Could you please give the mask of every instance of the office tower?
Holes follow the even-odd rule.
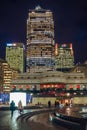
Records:
[[[10,90],[10,84],[12,77],[12,71],[9,66],[7,62],[3,60],[0,59],[0,78],[1,76],[0,81],[0,91],[3,92],[9,92]]]
[[[9,66],[8,63],[4,62],[2,65],[3,71],[3,92],[10,92],[10,85],[12,77],[12,71]]]
[[[11,69],[9,65],[5,60],[1,59],[0,60],[0,92],[6,92],[6,93],[10,92],[11,88],[11,81],[12,79],[16,79],[18,75],[18,72],[15,70]]]
[[[37,72],[35,71],[51,70],[53,68],[54,60],[54,26],[53,13],[49,10],[42,9],[40,6],[37,6],[35,9],[31,10],[29,10],[29,12],[27,22],[27,46],[26,48],[27,52],[26,57],[27,67],[26,65],[27,72],[32,71]]]
[[[74,58],[72,44],[71,43],[69,44],[55,44],[55,56],[56,54],[55,59],[55,68],[56,70],[67,71],[74,67]]]
[[[18,72],[24,72],[24,47],[23,43],[7,43],[6,50],[6,60],[10,66],[10,68],[18,70]]]

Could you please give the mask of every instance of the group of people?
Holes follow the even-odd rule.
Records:
[[[16,109],[15,102],[12,100],[10,104],[11,116],[13,116],[13,113],[15,110]],[[18,102],[18,110],[20,114],[23,112],[23,108],[21,100]]]

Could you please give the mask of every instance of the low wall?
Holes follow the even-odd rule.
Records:
[[[65,114],[60,114],[59,112],[56,116],[56,113],[51,114],[53,115],[54,114],[52,121],[55,123],[57,123],[57,124],[62,126],[63,127],[71,129],[72,128],[74,130],[78,130],[76,129],[81,130],[86,130],[86,120],[83,118],[73,116],[69,116]]]

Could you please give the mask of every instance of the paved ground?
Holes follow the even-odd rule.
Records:
[[[34,116],[29,119],[28,127],[29,126],[30,126],[32,130],[69,130],[67,129],[57,125],[53,125],[51,121],[50,123],[47,117],[49,117],[49,112],[47,113],[37,115],[39,116]],[[33,124],[33,125],[32,126],[32,124]],[[36,129],[37,128],[39,129]]]
[[[17,111],[19,110],[15,110],[13,116],[11,116],[11,111],[9,110],[4,110],[4,111],[0,109],[0,130],[69,130],[65,128],[57,125],[55,124],[51,124],[53,123],[49,121],[49,117],[50,111],[51,110],[53,109],[51,108],[52,109],[46,108],[39,109],[41,108],[37,109],[26,109],[24,110],[24,114],[27,113],[28,113],[28,116],[23,116],[23,119],[21,115],[21,117],[20,116],[19,112]],[[66,108],[64,112],[64,113],[68,114],[66,115],[77,116],[77,117],[81,115],[78,114],[78,111],[81,111],[80,107],[74,107],[70,108]],[[45,110],[44,114],[43,112],[42,114],[42,110]],[[63,113],[63,111],[60,110],[60,113]],[[34,115],[30,117],[31,114],[36,114]],[[39,115],[37,111],[41,111],[39,113]],[[19,119],[18,117],[19,117],[20,117]],[[31,113],[32,112],[34,113]]]
[[[20,116],[19,112],[16,110],[13,115],[13,117],[11,117],[11,112],[9,110],[5,111],[0,110],[0,130],[49,130],[47,129],[54,130],[68,130],[59,126],[55,126],[48,121],[48,118],[49,112],[44,113],[42,114],[36,115],[30,118],[29,118],[27,122],[25,121],[26,122],[22,121],[24,122],[18,121],[16,120],[18,116]],[[24,110],[24,113],[33,111],[31,110]]]

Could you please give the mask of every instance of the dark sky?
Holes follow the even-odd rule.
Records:
[[[45,9],[49,9],[53,12],[54,16],[55,26],[55,42],[60,44],[63,43],[73,43],[73,46],[75,58],[75,63],[81,62],[82,63],[87,60],[87,0],[0,0],[0,57],[3,58],[4,58],[5,54],[5,43],[10,42],[22,42],[26,43],[26,22],[28,15],[28,13],[29,9],[33,9],[38,5]]]

